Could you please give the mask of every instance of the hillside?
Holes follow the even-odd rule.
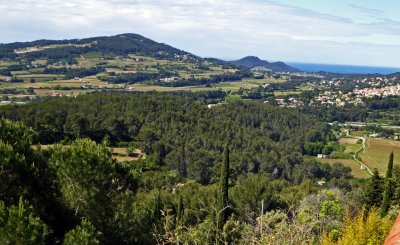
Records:
[[[229,61],[229,63],[239,66],[243,66],[248,68],[263,67],[267,69],[271,70],[274,72],[299,72],[300,70],[296,68],[290,66],[282,62],[270,62],[263,60],[262,60],[255,56],[248,56],[241,59],[234,61]]]
[[[189,59],[196,60],[200,59],[199,57],[165,44],[156,42],[137,34],[126,33],[114,36],[108,36],[79,39],[61,40],[39,40],[31,42],[19,42],[7,44],[0,44],[0,58],[14,58],[18,57],[30,59],[47,57],[58,58],[74,58],[86,53],[97,52],[112,53],[116,55],[127,55],[131,53],[138,53],[152,57],[176,59]]]

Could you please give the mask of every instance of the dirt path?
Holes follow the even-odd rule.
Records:
[[[353,155],[354,160],[361,165],[361,167],[367,170],[370,175],[374,175],[373,174],[369,167],[361,161],[358,158],[358,154],[366,148],[366,141],[365,137],[354,137],[361,140],[362,140],[362,147],[363,145],[362,149],[361,149],[354,154]]]

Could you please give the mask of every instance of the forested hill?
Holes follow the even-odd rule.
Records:
[[[220,161],[224,143],[229,143],[232,150],[231,155],[234,177],[249,172],[260,172],[273,174],[279,177],[290,179],[302,178],[302,148],[305,142],[316,142],[325,140],[327,132],[326,126],[297,112],[254,102],[238,102],[226,104],[209,110],[206,105],[194,100],[160,93],[149,94],[96,94],[71,98],[63,98],[40,103],[33,103],[21,106],[3,106],[0,116],[23,122],[38,132],[37,142],[48,144],[78,138],[87,137],[99,142],[108,137],[113,145],[123,142],[132,142],[137,145],[157,163],[179,171],[181,175],[187,176],[205,184],[218,178],[219,173],[215,168]]]
[[[227,62],[238,66],[243,66],[248,68],[261,67],[271,70],[274,72],[299,72],[300,70],[296,68],[290,66],[282,62],[270,62],[263,60],[262,60],[257,57],[253,56],[248,56],[241,59],[233,61],[231,61]]]
[[[200,58],[187,52],[175,48],[165,44],[156,42],[137,34],[122,34],[114,36],[106,36],[81,39],[61,40],[39,40],[31,42],[19,42],[7,44],[0,44],[0,58],[15,58],[19,56],[24,58],[33,59],[45,57],[50,59],[73,58],[85,53],[96,52],[111,53],[117,55],[126,55],[130,53],[135,53],[153,57],[176,59],[183,55],[187,59],[191,59],[195,60]]]

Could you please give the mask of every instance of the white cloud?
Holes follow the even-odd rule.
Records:
[[[70,0],[59,1],[53,0],[14,0],[12,6],[8,0],[0,0],[0,27],[3,33],[0,40],[6,42],[44,38],[65,38],[84,37],[131,32],[141,34],[155,40],[167,43],[203,56],[231,57],[236,58],[243,55],[252,54],[275,60],[289,60],[334,63],[360,63],[374,65],[400,65],[393,55],[399,50],[400,24],[392,20],[377,19],[369,24],[354,22],[351,17],[347,18],[324,14],[305,8],[293,7],[262,0],[152,0],[88,0],[84,1]],[[368,11],[377,15],[382,12],[356,6],[352,6],[360,11]],[[366,59],[358,60],[364,49]]]

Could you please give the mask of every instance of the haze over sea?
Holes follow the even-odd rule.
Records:
[[[384,67],[362,66],[344,65],[322,64],[301,63],[291,62],[286,62],[286,63],[303,71],[308,72],[319,72],[321,71],[326,72],[346,74],[374,74],[376,73],[385,75],[397,72],[400,72],[400,68],[390,67]]]

